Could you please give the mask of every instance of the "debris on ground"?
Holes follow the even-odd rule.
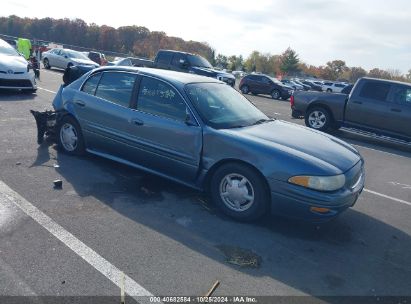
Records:
[[[17,166],[21,165],[21,162],[16,162],[16,164]]]
[[[54,168],[58,168],[61,167],[57,164],[54,164],[53,166]]]
[[[217,247],[226,257],[226,262],[230,264],[236,265],[241,267],[258,268],[261,266],[262,258],[250,250],[238,247],[225,245],[219,245],[215,247]]]
[[[210,297],[220,284],[221,283],[217,280],[210,289],[204,296],[205,297]]]
[[[63,184],[62,180],[56,179],[58,180],[54,180],[53,182],[55,190],[56,189],[62,189],[62,182]]]

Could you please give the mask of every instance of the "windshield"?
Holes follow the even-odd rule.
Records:
[[[185,89],[192,103],[206,124],[216,129],[220,129],[242,127],[248,126],[270,119],[259,110],[242,95],[234,89],[224,84],[212,83],[197,83],[195,84],[188,84]]]
[[[188,55],[187,57],[189,62],[191,66],[201,67],[212,68],[211,64],[204,58],[200,56],[196,55]]]
[[[18,52],[13,48],[10,46],[4,45],[0,45],[0,54],[11,56],[19,56]]]
[[[83,54],[78,52],[72,51],[66,51],[67,56],[70,58],[78,59],[89,60],[89,58]]]

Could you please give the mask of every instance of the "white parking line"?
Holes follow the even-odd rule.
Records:
[[[0,181],[0,204],[4,204],[11,203],[15,205],[68,247],[74,252],[111,281],[120,288],[122,287],[122,280],[124,280],[124,288],[125,292],[136,299],[140,303],[150,303],[149,298],[152,294],[128,276],[123,274],[123,272],[109,262],[92,249],[82,242],[69,232],[55,222],[48,216],[5,184],[4,182]],[[136,298],[138,297],[145,297],[143,298]]]
[[[411,202],[407,202],[407,201],[396,198],[380,193],[367,189],[364,189],[364,191],[375,195],[389,199],[397,202],[411,206]]]
[[[40,87],[36,87],[39,89],[50,93],[56,94],[57,92],[50,90]]]

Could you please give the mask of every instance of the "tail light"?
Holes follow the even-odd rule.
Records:
[[[293,107],[294,105],[294,95],[291,95],[290,100],[290,106]]]

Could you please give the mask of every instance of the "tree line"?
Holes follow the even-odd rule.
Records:
[[[254,51],[246,58],[240,55],[234,55],[228,56],[221,54],[216,55],[214,50],[207,42],[187,41],[177,37],[171,37],[160,31],[152,31],[142,26],[124,26],[116,28],[105,25],[99,26],[93,23],[89,24],[80,19],[23,18],[14,15],[6,17],[0,17],[0,33],[12,36],[49,41],[93,49],[117,52],[134,56],[153,58],[159,49],[172,49],[194,53],[204,56],[214,65],[220,68],[231,70],[241,70],[247,72],[257,72],[284,77],[288,76],[313,77],[330,80],[341,80],[354,82],[359,78],[365,76],[411,82],[411,68],[405,76],[398,69],[386,70],[375,68],[368,71],[360,67],[348,67],[344,60],[334,60],[320,66],[315,66],[302,62],[295,50],[288,48],[281,54],[276,55]]]

